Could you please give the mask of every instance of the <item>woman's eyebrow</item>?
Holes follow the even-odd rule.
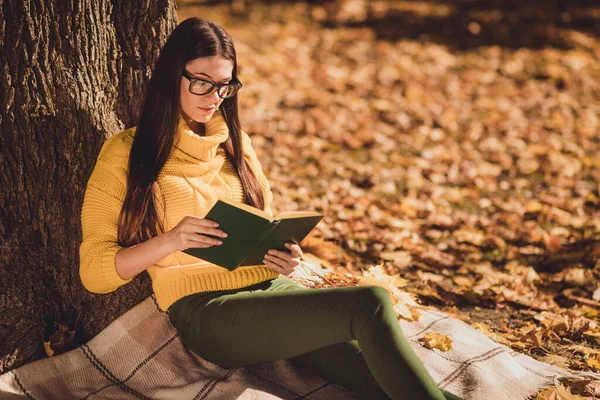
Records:
[[[198,72],[196,73],[192,72],[193,75],[203,75],[209,78],[214,81],[214,79],[209,75],[203,72]],[[220,82],[219,83],[231,80],[233,78],[229,77],[231,78],[226,78],[224,79]]]

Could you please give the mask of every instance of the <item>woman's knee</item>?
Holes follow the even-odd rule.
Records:
[[[383,307],[392,306],[391,297],[389,292],[384,288],[380,286],[371,285],[367,286],[359,286],[356,288],[360,288],[359,293],[361,300],[361,305],[364,305],[366,309],[371,310],[375,309],[379,307]]]
[[[378,327],[381,322],[386,323],[394,323],[397,321],[390,295],[388,291],[382,287],[378,286],[364,286],[358,291],[359,301],[358,311],[354,317],[355,335],[359,336],[363,329],[369,329]]]

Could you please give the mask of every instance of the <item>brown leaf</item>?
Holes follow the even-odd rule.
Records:
[[[596,372],[600,372],[600,360],[598,356],[593,356],[595,357],[590,357],[590,358],[586,360],[586,364],[594,371]]]
[[[564,386],[560,383],[547,388],[543,390],[537,394],[535,400],[581,400],[582,398],[581,396],[572,394],[570,388]]]
[[[441,351],[445,352],[452,349],[452,343],[453,343],[452,339],[445,335],[443,335],[433,332],[429,332],[419,339],[419,341],[423,342],[425,346],[430,349],[437,349]]]

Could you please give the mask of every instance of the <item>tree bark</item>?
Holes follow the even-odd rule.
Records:
[[[56,329],[55,322],[64,324],[77,333],[71,347],[86,342],[123,313],[152,293],[147,274],[141,274],[131,283],[111,294],[95,295],[86,291],[79,278],[79,246],[81,242],[80,214],[86,185],[102,144],[108,137],[135,124],[153,65],[168,35],[177,24],[175,0],[62,0],[6,0],[0,3],[0,173],[0,337],[0,374],[45,356],[43,341]]]

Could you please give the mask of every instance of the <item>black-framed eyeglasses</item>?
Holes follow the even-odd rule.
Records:
[[[188,72],[184,70],[182,75],[190,81],[189,90],[192,94],[199,95],[208,95],[216,86],[218,95],[223,99],[231,97],[236,94],[239,89],[244,85],[236,78],[233,78],[233,81],[226,84],[221,84],[197,78],[193,78]]]

